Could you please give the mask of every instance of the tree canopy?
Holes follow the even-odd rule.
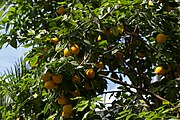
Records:
[[[147,119],[147,120],[179,118],[180,110],[180,48],[179,5],[178,1],[170,0],[98,0],[3,0],[0,4],[0,29],[6,30],[0,36],[0,47],[7,43],[16,49],[21,46],[32,49],[26,54],[25,58],[15,65],[15,70],[8,70],[5,74],[0,77],[0,94],[1,98],[0,107],[0,118],[7,119],[30,119],[34,120],[39,119],[55,120],[63,119],[92,120],[90,119],[127,120],[135,119],[142,120]],[[101,94],[110,94],[116,98],[108,108],[101,99]],[[106,92],[108,81],[111,81],[119,85],[118,91]]]

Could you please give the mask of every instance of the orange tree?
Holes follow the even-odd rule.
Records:
[[[6,31],[0,35],[1,41],[1,48],[6,42],[15,48],[21,46],[31,48],[24,60],[26,69],[15,69],[14,75],[2,75],[0,84],[2,100],[9,98],[12,100],[6,105],[2,104],[0,108],[2,112],[0,117],[6,119],[78,119],[101,119],[105,118],[110,120],[119,119],[160,119],[179,118],[180,86],[179,88],[180,66],[180,58],[179,54],[180,49],[179,36],[180,32],[179,27],[179,2],[168,0],[152,0],[147,1],[135,0],[66,0],[62,1],[58,0],[3,0],[0,4],[1,9],[0,14],[0,27]],[[116,98],[112,103],[110,107],[106,107],[99,96],[107,89],[107,81],[111,81],[119,85],[117,93],[112,93]],[[100,108],[100,113],[96,110]]]

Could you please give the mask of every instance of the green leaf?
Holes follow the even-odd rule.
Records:
[[[31,29],[30,29],[28,33],[28,36],[35,35],[35,31]]]
[[[43,110],[43,113],[46,114],[49,108],[49,103],[46,103],[46,104]]]
[[[82,111],[87,107],[88,107],[89,100],[82,100],[81,102],[77,104],[77,108],[78,106],[77,111]]]
[[[165,105],[169,105],[171,103],[168,101],[163,101],[162,104]]]
[[[46,120],[54,120],[57,114],[58,113],[56,113],[52,115],[47,118]]]
[[[88,107],[88,104],[86,104],[82,106],[78,106],[77,111],[82,111],[80,112],[84,111],[84,109]]]
[[[125,110],[117,114],[120,115],[126,114],[130,112],[130,110]]]
[[[15,38],[14,38],[10,41],[10,45],[14,48],[17,48],[17,42]]]
[[[4,10],[1,10],[0,12],[0,16],[1,18],[4,12]]]
[[[135,114],[131,114],[127,116],[126,119],[127,120],[128,120],[133,116],[138,116]]]
[[[108,45],[108,44],[107,40],[103,40],[99,42],[98,43],[98,44],[100,48]]]
[[[90,105],[90,109],[93,111],[95,110],[96,106],[96,104],[92,101]]]

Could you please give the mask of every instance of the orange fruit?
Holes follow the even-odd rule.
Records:
[[[156,37],[156,41],[159,43],[164,43],[166,40],[166,35],[162,34],[158,34]]]
[[[86,83],[84,86],[85,89],[89,91],[89,90],[93,89],[92,88],[89,83]]]
[[[95,76],[95,71],[92,69],[87,69],[86,72],[87,77],[90,78],[94,78]]]
[[[58,75],[53,75],[52,78],[53,82],[57,84],[60,84],[62,81],[63,76],[60,74],[56,74]]]
[[[68,99],[64,96],[60,96],[58,99],[58,103],[61,105],[67,104],[68,103]]]
[[[58,14],[61,15],[65,13],[65,11],[64,7],[59,7],[57,11]]]
[[[99,68],[104,68],[104,64],[101,60],[100,62],[96,63],[96,66]]]
[[[143,58],[144,57],[143,53],[139,51],[137,55],[138,55],[139,58]]]
[[[123,58],[123,53],[119,51],[118,51],[114,54],[115,58],[116,58],[120,60]]]
[[[52,74],[48,72],[47,72],[43,75],[42,79],[44,82],[50,80],[52,76]]]
[[[97,39],[99,41],[103,40],[102,39],[100,34]]]
[[[70,92],[74,98],[75,97],[80,96],[80,92],[78,90]]]
[[[155,72],[157,75],[163,75],[165,73],[165,69],[161,66],[160,67],[156,67]]]
[[[72,82],[80,82],[80,76],[78,75],[74,75],[72,78]]]
[[[69,113],[69,114],[73,112],[73,106],[71,104],[67,104],[63,106],[63,110],[64,114]]]
[[[78,54],[80,50],[78,45],[77,44],[73,44],[70,49],[71,51],[71,53],[76,54]]]
[[[169,12],[173,9],[172,8],[171,6],[167,6],[166,11]]]
[[[62,112],[62,117],[67,118],[71,118],[73,114],[71,113]]]
[[[59,40],[56,36],[55,38],[51,38],[50,41],[52,43],[55,45],[57,45],[57,44]]]
[[[53,81],[46,81],[44,84],[45,88],[48,89],[54,89],[55,87],[55,85]]]
[[[66,49],[65,47],[64,51],[64,55],[67,56],[67,57],[72,55],[72,54],[67,47]]]

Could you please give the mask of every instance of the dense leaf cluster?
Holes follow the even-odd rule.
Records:
[[[168,0],[150,1],[132,0],[66,0],[62,1],[58,0],[3,0],[0,4],[0,29],[5,30],[0,35],[0,47],[7,43],[16,48],[20,46],[32,48],[26,55],[24,61],[26,65],[20,64],[21,69],[17,69],[10,75],[5,75],[0,78],[0,95],[2,99],[2,104],[0,118],[9,119],[14,119],[20,117],[27,119],[60,119],[62,115],[63,105],[59,105],[57,101],[58,96],[66,96],[69,102],[74,108],[74,114],[68,119],[107,119],[111,120],[118,119],[160,119],[179,118],[180,86],[180,52],[179,7],[179,3]],[[107,82],[109,80],[119,85],[118,90],[111,94],[117,98],[112,102],[111,107],[107,107],[98,96],[103,94],[107,87]],[[41,78],[48,72],[53,75],[63,74],[63,78],[61,84],[54,84],[57,86],[52,90],[44,88],[45,81]],[[77,44],[79,48],[78,54],[76,54],[66,55],[64,51],[67,47],[70,51],[73,44]],[[158,42],[156,36],[159,34],[164,34],[166,39],[162,42]],[[86,71],[92,68],[95,72],[95,76],[89,78]],[[159,66],[163,68],[163,74],[156,74],[153,70]],[[80,76],[80,82],[74,82],[72,78],[74,74]],[[81,94],[75,98],[71,93],[78,90]],[[4,99],[11,99],[8,103]],[[101,67],[97,64],[101,62]],[[51,76],[48,80],[52,80]],[[56,38],[57,41],[52,41]]]

